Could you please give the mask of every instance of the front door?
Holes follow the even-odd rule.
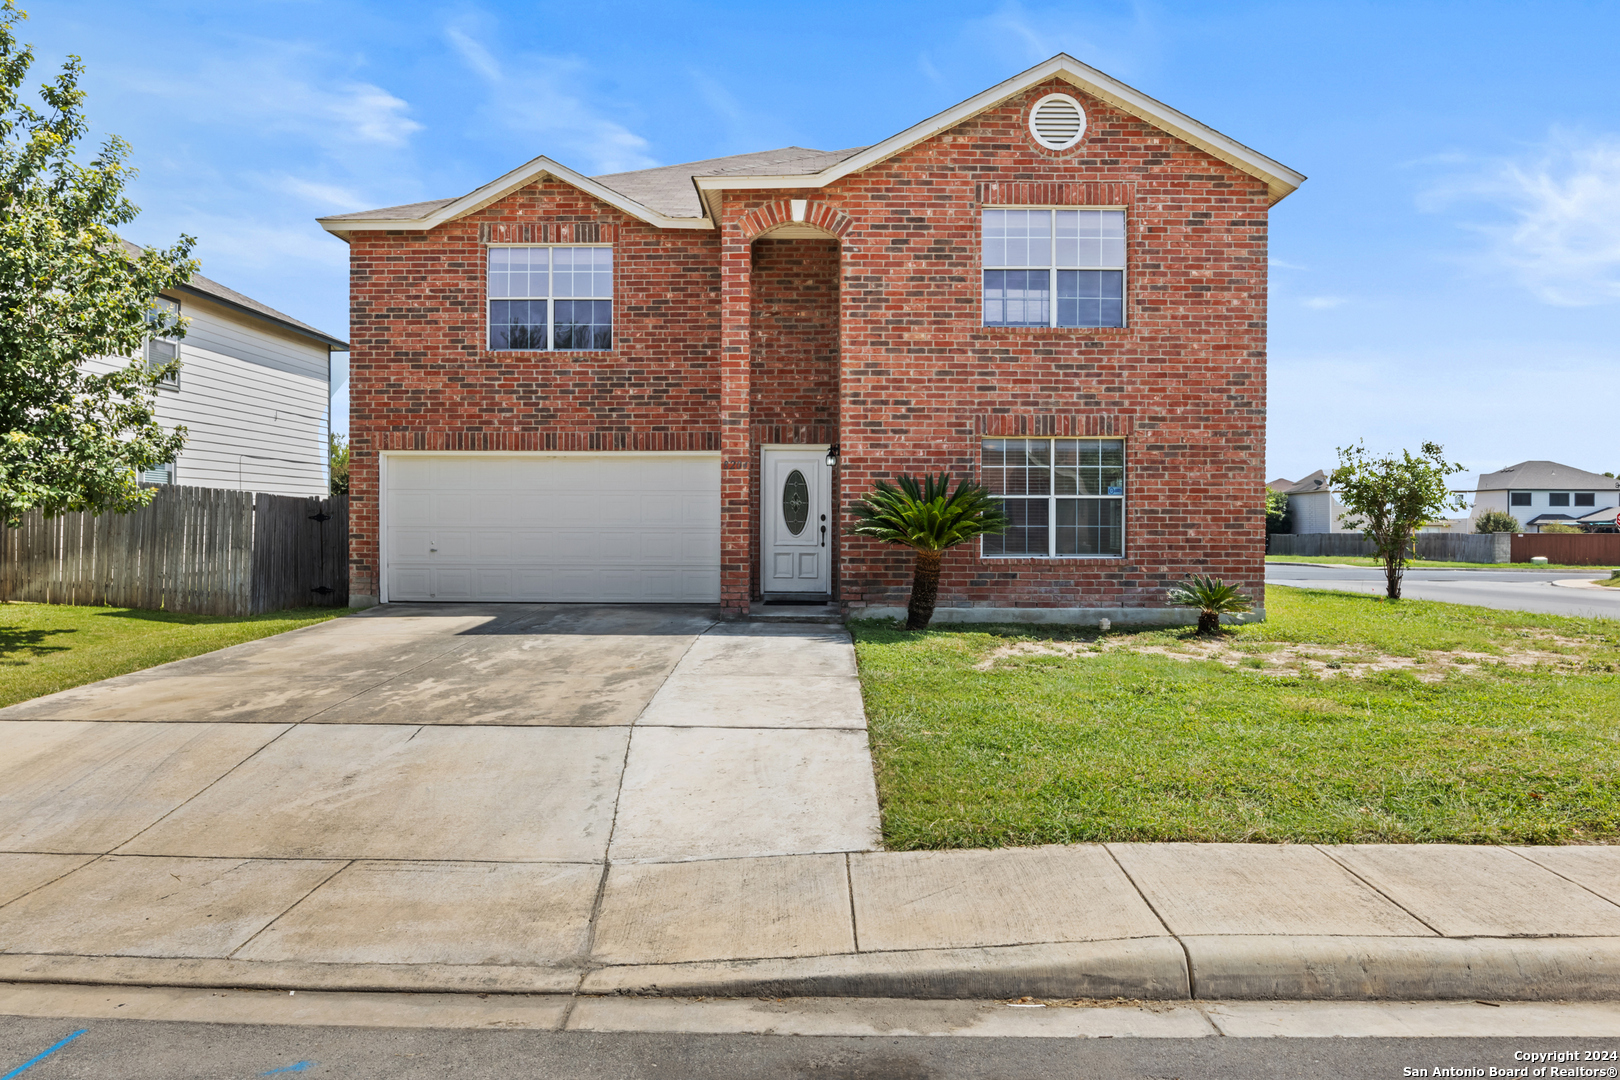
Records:
[[[826,447],[763,448],[762,453],[762,560],[761,573],[762,591],[766,594],[829,594],[832,544],[830,513],[831,468],[826,463]]]

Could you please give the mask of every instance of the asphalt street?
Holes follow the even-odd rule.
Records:
[[[0,1074],[22,1080],[84,1079],[223,1080],[264,1076],[337,1077],[353,1080],[564,1078],[568,1080],[759,1080],[1091,1080],[1265,1080],[1302,1077],[1365,1080],[1417,1075],[1491,1075],[1489,1070],[1528,1069],[1522,1074],[1499,1071],[1494,1075],[1551,1075],[1514,1054],[1573,1053],[1566,1066],[1593,1070],[1563,1075],[1613,1076],[1620,1038],[1072,1038],[792,1036],[294,1027],[0,1017],[0,1068],[14,1069],[80,1030],[84,1033],[22,1071]],[[1448,1073],[1437,1069],[1481,1070]]]
[[[1620,618],[1620,589],[1571,588],[1554,585],[1553,581],[1583,578],[1593,580],[1610,576],[1606,568],[1595,568],[1590,571],[1564,571],[1538,572],[1507,570],[1411,569],[1404,574],[1402,592],[1405,597],[1512,610],[1584,617]],[[1381,569],[1336,565],[1310,565],[1267,563],[1266,584],[1383,595],[1385,579]]]

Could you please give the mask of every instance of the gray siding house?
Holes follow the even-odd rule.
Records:
[[[1551,524],[1613,527],[1616,507],[1620,504],[1620,479],[1602,474],[1589,472],[1550,461],[1526,461],[1479,477],[1475,487],[1471,520],[1490,510],[1504,511],[1517,518],[1523,532],[1534,533]]]
[[[328,450],[332,351],[348,351],[347,343],[198,274],[187,285],[163,295],[190,321],[186,336],[178,341],[155,340],[148,343],[148,362],[161,363],[177,355],[182,365],[178,377],[159,388],[156,417],[165,427],[184,425],[188,430],[187,444],[175,462],[142,475],[145,481],[299,496],[323,496],[329,491]],[[94,365],[108,370],[122,361],[103,361]]]

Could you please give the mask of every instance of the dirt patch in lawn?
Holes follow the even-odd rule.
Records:
[[[1524,646],[1506,646],[1498,654],[1464,651],[1428,651],[1416,656],[1398,656],[1363,647],[1348,648],[1307,644],[1237,641],[1229,639],[1190,636],[1171,642],[1160,640],[1136,641],[1130,636],[1105,636],[1089,641],[1021,641],[997,647],[975,666],[982,671],[1022,659],[1044,657],[1084,658],[1123,653],[1155,655],[1182,662],[1211,661],[1265,675],[1294,676],[1305,674],[1359,678],[1392,671],[1406,671],[1425,683],[1443,680],[1450,672],[1471,673],[1502,667],[1517,669],[1545,668],[1565,672],[1609,670],[1613,665],[1592,665],[1587,657],[1588,644],[1549,633],[1530,633]]]

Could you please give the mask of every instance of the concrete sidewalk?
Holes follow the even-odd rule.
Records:
[[[708,611],[511,607],[368,613],[0,710],[0,982],[389,991],[950,998],[1333,999],[1620,999],[1620,848],[1124,844],[914,853],[879,851],[878,816],[852,644],[840,627],[716,623]]]
[[[1607,848],[1125,844],[923,853],[857,853],[608,865],[236,859],[32,854],[0,856],[0,981],[307,989],[616,994],[918,997],[922,998],[1387,999],[1610,1000],[1620,996],[1620,853]]]

